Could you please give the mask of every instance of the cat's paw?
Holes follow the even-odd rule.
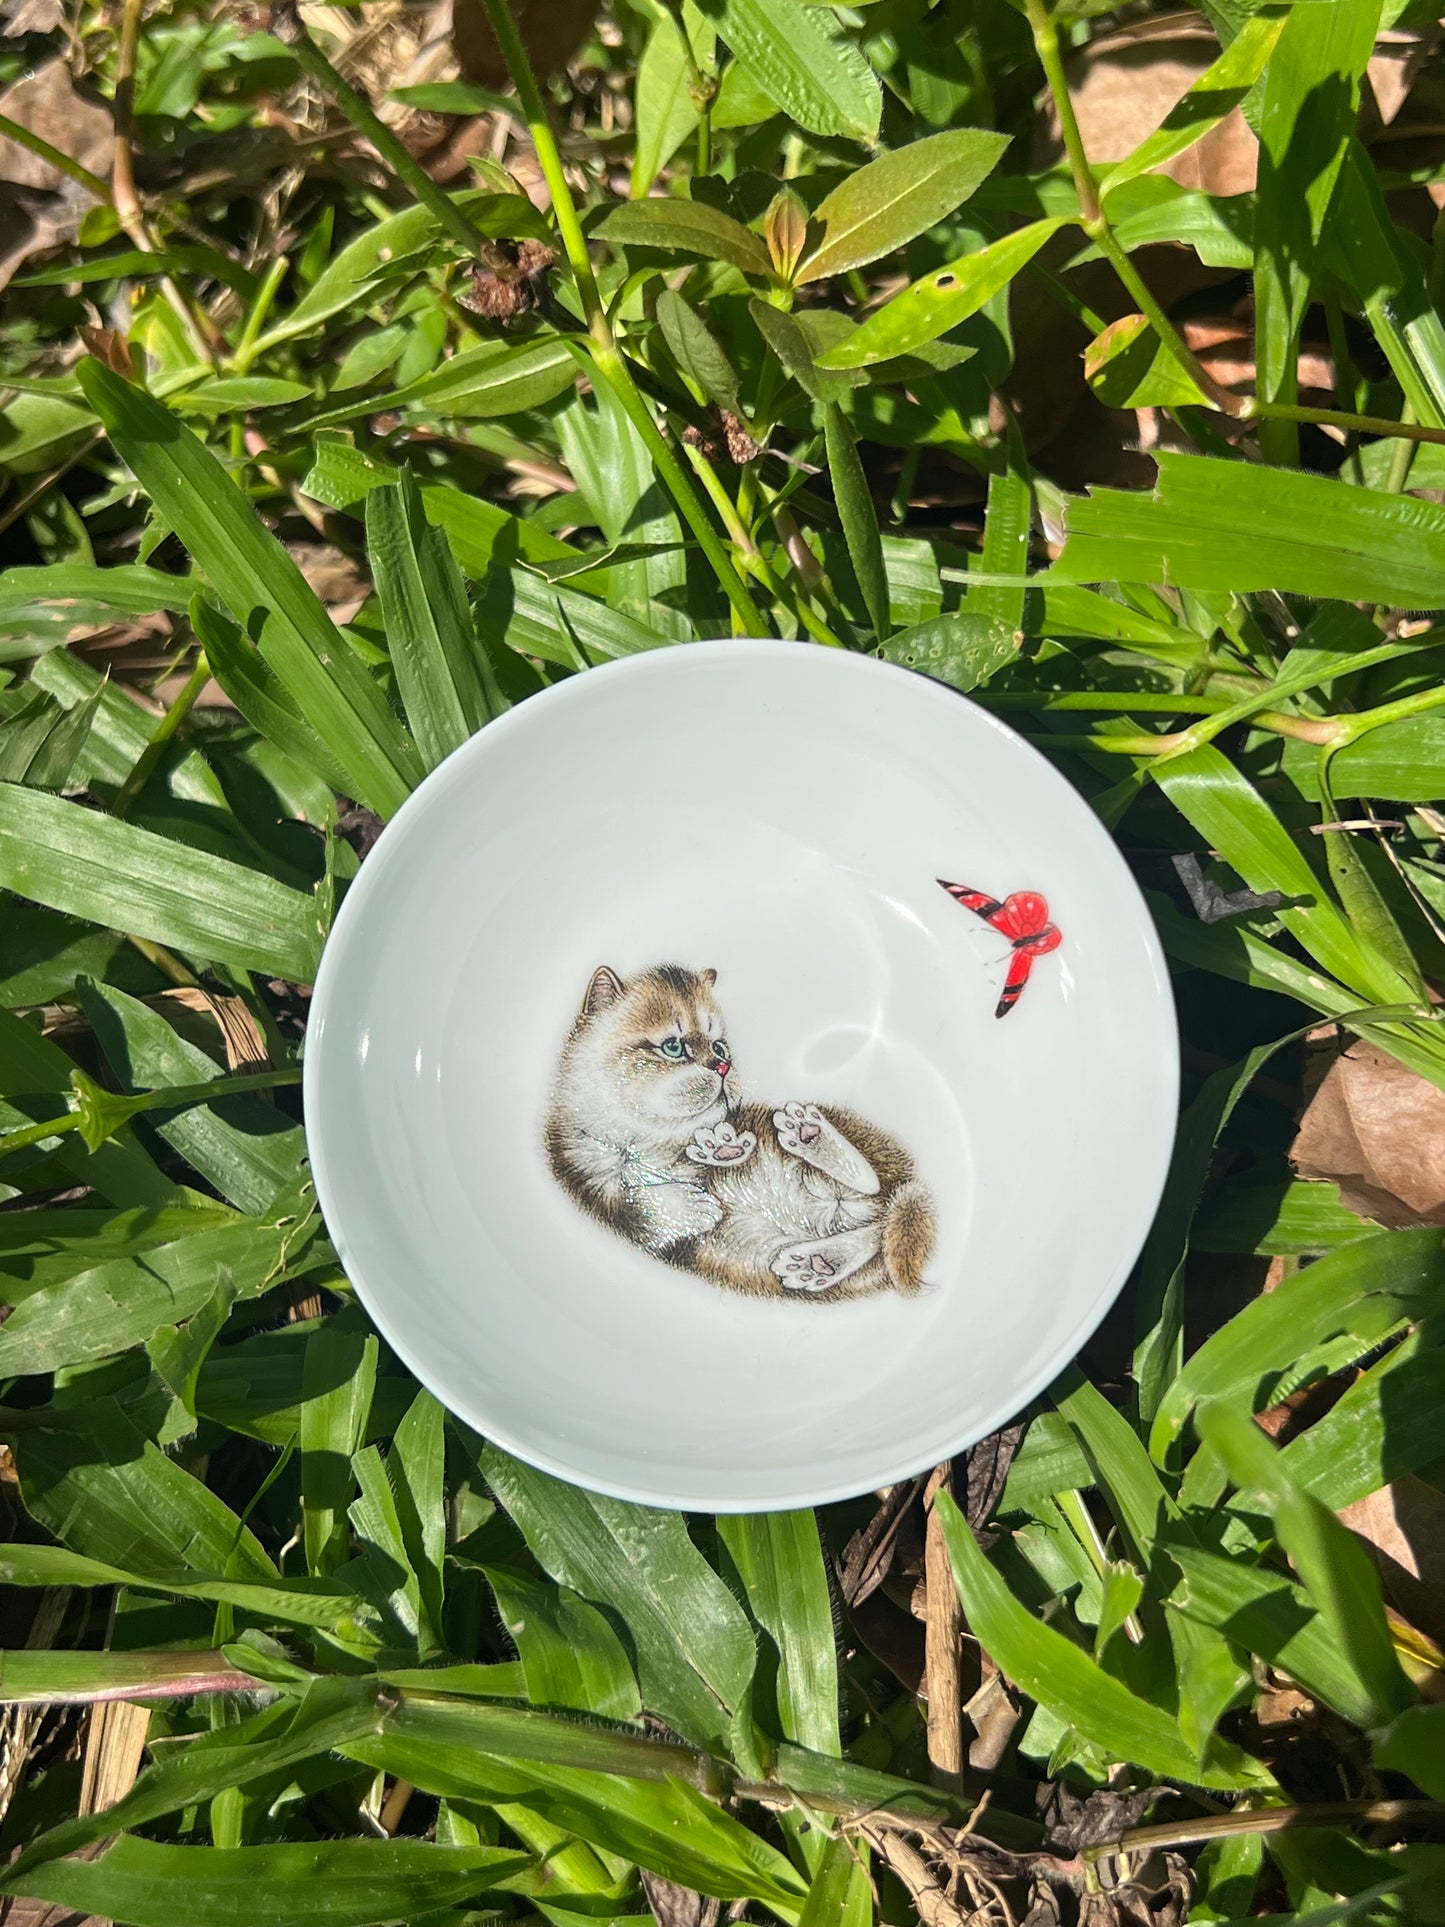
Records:
[[[771,1268],[785,1290],[815,1293],[829,1289],[838,1280],[839,1266],[814,1242],[785,1247],[773,1260]]]
[[[724,1121],[713,1127],[700,1126],[686,1150],[687,1158],[698,1164],[723,1168],[742,1164],[751,1156],[756,1147],[756,1136],[750,1131],[738,1131],[730,1122]]]
[[[839,1131],[816,1104],[792,1101],[773,1113],[773,1123],[779,1148],[815,1169],[835,1183],[866,1197],[876,1195],[880,1182],[870,1163]]]
[[[792,1155],[807,1158],[828,1127],[826,1119],[817,1105],[792,1101],[773,1113],[773,1122],[780,1148]]]

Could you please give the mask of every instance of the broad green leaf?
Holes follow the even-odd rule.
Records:
[[[891,252],[935,226],[966,200],[997,164],[1011,137],[969,127],[926,137],[875,159],[845,180],[819,203],[812,218],[822,230],[818,244],[805,256],[794,278],[799,285],[846,273]]]
[[[179,1568],[152,1571],[131,1569],[69,1551],[63,1547],[13,1545],[0,1549],[0,1574],[7,1584],[26,1586],[69,1586],[83,1588],[126,1588],[230,1605],[267,1619],[301,1627],[333,1629],[356,1613],[359,1602],[350,1592],[319,1580],[242,1579]]]
[[[481,419],[520,412],[541,406],[576,384],[577,361],[565,343],[554,335],[522,344],[488,341],[456,353],[435,370],[396,390],[354,401],[312,418],[305,426],[309,432],[381,410],[418,407],[433,413],[468,419]]]
[[[97,1860],[55,1860],[0,1879],[0,1889],[46,1900],[84,1915],[115,1916],[135,1927],[380,1927],[457,1905],[530,1865],[528,1855],[492,1847],[452,1847],[416,1840],[320,1840],[227,1848],[162,1844],[124,1834]]]
[[[763,241],[739,222],[708,203],[669,196],[664,199],[649,199],[614,206],[598,231],[615,244],[646,246],[689,252],[710,260],[724,261],[752,276],[768,277],[772,268]]]
[[[1242,592],[1273,589],[1314,597],[1428,608],[1438,606],[1445,572],[1445,507],[1375,491],[1340,488],[1332,479],[1236,461],[1160,452],[1157,485],[1151,494],[1098,489],[1068,502],[1068,542],[1055,568],[1060,577],[1082,582],[1167,583],[1183,589]]]
[[[828,466],[853,572],[877,641],[885,641],[889,633],[889,597],[877,519],[867,478],[853,438],[839,407],[830,401],[824,408],[825,442]]]
[[[1018,656],[1022,633],[1005,617],[965,608],[929,620],[890,636],[882,652],[888,659],[966,692],[976,689]]]
[[[360,1495],[348,1506],[348,1516],[362,1547],[361,1556],[347,1568],[348,1576],[354,1575],[359,1588],[395,1620],[406,1636],[420,1645],[420,1591],[417,1577],[411,1568],[395,1497],[378,1447],[369,1444],[353,1454],[352,1471]]]
[[[421,1627],[420,1649],[423,1658],[443,1651],[444,1573],[447,1541],[444,1412],[436,1398],[423,1387],[416,1396],[394,1434],[388,1467],[408,1563],[417,1577]]]
[[[1207,400],[1144,315],[1132,313],[1110,324],[1089,344],[1084,361],[1085,374],[1091,388],[1105,406],[1113,408],[1172,407],[1202,404]]]
[[[980,573],[1015,580],[980,584],[968,590],[965,607],[972,616],[1005,623],[1013,633],[1015,644],[1021,643],[1025,602],[1023,579],[1026,573],[1033,504],[1032,492],[1027,475],[1012,466],[989,477]]]
[[[347,1557],[346,1510],[355,1491],[352,1462],[364,1439],[377,1373],[378,1339],[357,1319],[323,1321],[307,1338],[301,1379],[298,1433],[301,1452],[301,1494],[303,1541],[307,1570],[315,1575],[331,1572]]]
[[[1159,759],[1149,772],[1183,816],[1222,855],[1254,891],[1281,891],[1289,900],[1276,911],[1280,921],[1326,969],[1359,992],[1362,1004],[1407,1004],[1416,1000],[1416,987],[1375,951],[1366,948],[1326,895],[1323,885],[1280,821],[1248,779],[1212,744],[1204,744],[1182,756]]]
[[[1156,129],[1128,157],[1109,167],[1098,182],[1101,197],[1106,197],[1125,182],[1157,168],[1195,144],[1236,107],[1258,80],[1282,32],[1284,14],[1259,14],[1247,20],[1219,56],[1191,86]]]
[[[242,628],[246,631],[349,776],[349,794],[386,816],[394,811],[421,776],[417,755],[381,692],[335,628],[319,600],[281,545],[266,531],[246,497],[213,456],[161,405],[92,359],[81,365],[80,377],[115,446]]]
[[[196,1233],[138,1256],[114,1259],[29,1295],[0,1329],[0,1376],[52,1371],[111,1355],[197,1313],[213,1295],[220,1270],[229,1271],[239,1297],[250,1298],[304,1266],[307,1235],[289,1210],[280,1223],[251,1219]]]
[[[874,1918],[873,1897],[864,1842],[840,1831],[826,1845],[818,1868],[814,1875],[798,1927],[871,1927]]]
[[[701,112],[690,91],[691,63],[683,31],[671,13],[656,18],[638,64],[634,92],[636,134],[628,196],[635,201],[646,197],[662,168],[698,125]]]
[[[1124,1626],[1139,1605],[1144,1593],[1144,1582],[1139,1572],[1126,1561],[1115,1560],[1108,1563],[1102,1576],[1101,1597],[1093,1648],[1095,1660],[1101,1660],[1111,1640]],[[1184,1709],[1181,1705],[1181,1725]]]
[[[0,785],[0,885],[53,909],[182,950],[192,956],[305,983],[314,979],[322,937],[315,901],[261,873],[48,794],[13,785]]]
[[[1208,1757],[1201,1761],[1186,1742],[1177,1721],[1108,1674],[1066,1636],[1035,1619],[1013,1594],[975,1544],[971,1529],[947,1494],[939,1493],[936,1503],[969,1625],[1001,1670],[1040,1704],[1116,1758],[1191,1784],[1220,1787],[1268,1787],[1273,1780],[1261,1764],[1225,1742],[1213,1741]]]
[[[1367,1233],[1372,1227],[1341,1203],[1337,1185],[1327,1181],[1298,1180],[1280,1185],[1236,1185],[1228,1187],[1217,1200],[1205,1206],[1195,1225],[1192,1243],[1200,1251],[1247,1253],[1269,1256],[1318,1255]]]
[[[880,84],[860,50],[838,31],[830,32],[826,10],[798,4],[798,0],[699,0],[700,9],[758,86],[801,127],[813,133],[871,141],[878,135],[882,104]]]
[[[1434,710],[1371,729],[1333,754],[1329,767],[1329,781],[1337,797],[1367,797],[1412,804],[1437,802],[1445,790],[1445,714]],[[1287,752],[1285,768],[1302,793],[1313,798],[1318,795],[1317,752],[1295,758]]]
[[[11,397],[0,411],[0,474],[28,475],[38,473],[53,466],[60,466],[98,437],[96,423],[91,409],[57,396],[21,393]]]
[[[230,1268],[220,1267],[211,1296],[183,1323],[162,1326],[147,1340],[147,1353],[153,1368],[172,1395],[177,1405],[157,1441],[163,1447],[190,1436],[196,1429],[196,1388],[201,1368],[230,1316],[238,1297],[238,1285]]]
[[[13,1446],[22,1496],[30,1515],[75,1552],[131,1574],[173,1573],[182,1569],[268,1583],[276,1577],[274,1565],[251,1532],[219,1497],[157,1449],[113,1398],[98,1397],[82,1407],[56,1409],[29,1425]]]
[[[842,370],[864,367],[907,353],[940,336],[978,312],[1027,265],[1052,234],[1069,223],[1061,216],[1034,222],[919,279],[865,320],[854,335],[819,359],[822,368]]]
[[[1431,1228],[1378,1232],[1341,1247],[1252,1302],[1193,1353],[1160,1402],[1150,1435],[1150,1452],[1160,1460],[1198,1402],[1230,1395],[1253,1409],[1253,1401],[1267,1392],[1274,1374],[1288,1367],[1305,1348],[1352,1329],[1371,1343],[1395,1323],[1427,1306],[1445,1281],[1445,1234]]]
[[[1135,1429],[1094,1386],[1071,1368],[1051,1395],[1075,1431],[1137,1563],[1153,1583],[1159,1537],[1167,1530],[1186,1539],[1192,1536],[1172,1495],[1167,1491]],[[1203,1624],[1171,1618],[1167,1622],[1178,1682],[1179,1723],[1189,1746],[1204,1754],[1219,1717],[1249,1681],[1223,1637]],[[1116,1624],[1133,1611],[1144,1588],[1130,1567],[1111,1586],[1107,1574],[1095,1651],[1101,1656],[1107,1639],[1103,1617],[1110,1606],[1125,1602]]]
[[[1282,1449],[1282,1462],[1292,1478],[1336,1511],[1400,1478],[1419,1473],[1437,1485],[1445,1484],[1445,1443],[1440,1436],[1439,1413],[1445,1403],[1445,1349],[1415,1332],[1359,1377],[1332,1409]]]
[[[706,1798],[691,1782],[708,1771],[709,1763],[693,1754],[621,1731],[605,1731],[543,1713],[440,1700],[427,1704],[407,1693],[378,1740],[345,1746],[344,1753],[448,1798],[478,1800],[494,1806],[522,1805],[577,1837],[703,1893],[760,1900],[793,1923],[806,1888],[798,1875],[778,1851]]]
[[[1437,1800],[1445,1800],[1445,1704],[1406,1708],[1375,1737],[1374,1756],[1377,1766],[1408,1775],[1426,1794]]]
[[[1371,1023],[1360,1017],[1359,993],[1351,992],[1321,972],[1266,941],[1240,921],[1207,925],[1191,914],[1182,916],[1169,898],[1147,891],[1146,900],[1169,956],[1188,967],[1202,968],[1253,986],[1283,992],[1307,1007],[1334,1018],[1344,1018],[1423,1076],[1441,1083],[1442,1071],[1439,1057],[1428,1038],[1399,1023]]]
[[[505,1568],[491,1567],[485,1573],[494,1593],[503,1625],[518,1649],[526,1685],[526,1697],[533,1705],[569,1708],[617,1720],[636,1720],[641,1710],[637,1684],[622,1643],[602,1613],[569,1589],[551,1586]]]
[[[825,404],[841,401],[855,384],[857,377],[825,371],[818,366],[818,344],[800,316],[785,312],[758,298],[749,302],[749,310],[764,339],[783,366],[811,399]]]
[[[378,283],[413,271],[416,252],[437,235],[438,222],[424,206],[412,206],[373,225],[336,254],[287,316],[270,328],[255,346],[259,353],[306,333],[338,313],[358,310]],[[474,193],[457,197],[459,206],[468,211],[477,201],[494,197]]]
[[[159,1698],[202,1692],[245,1690],[246,1679],[229,1666],[220,1651],[138,1652],[84,1651],[43,1651],[20,1649],[0,1652],[0,1702],[8,1705],[56,1703],[82,1704],[110,1698],[139,1696],[149,1685]]]
[[[1332,1627],[1321,1617],[1302,1589],[1279,1572],[1210,1552],[1195,1545],[1169,1543],[1166,1549],[1183,1576],[1182,1583],[1167,1598],[1167,1608],[1218,1630],[1234,1643],[1292,1677],[1310,1694],[1356,1725],[1368,1725],[1373,1708],[1339,1645]]]
[[[211,1106],[197,1106],[155,1122],[156,1130],[238,1209],[257,1215],[265,1213],[282,1192],[297,1181],[305,1151],[304,1131],[274,1105],[243,1093]],[[123,1091],[136,1092],[196,1084],[218,1076],[221,1067],[201,1049],[182,1038],[157,1011],[121,990],[81,978],[75,992]]]
[[[704,321],[682,296],[671,289],[665,288],[658,293],[656,313],[666,342],[680,368],[717,405],[732,412],[738,412],[737,378],[721,346]]]
[[[591,595],[581,593],[565,585],[551,585],[526,569],[492,569],[480,577],[475,607],[481,633],[498,635],[509,649],[571,669],[587,668],[590,658],[611,659],[666,645],[675,640]],[[467,569],[467,558],[453,538],[463,568]]]
[[[779,1653],[778,1704],[784,1737],[819,1754],[840,1754],[837,1653],[830,1590],[814,1513],[807,1511],[718,1517],[718,1530],[742,1581],[752,1613],[772,1639]]]
[[[120,1830],[135,1828],[227,1789],[300,1764],[348,1740],[376,1731],[381,1721],[377,1685],[371,1680],[318,1679],[297,1702],[274,1706],[239,1723],[191,1738],[183,1747],[168,1747],[119,1800],[98,1813],[62,1821],[28,1845],[7,1871],[15,1877],[31,1867],[80,1850]]]
[[[312,397],[312,389],[308,384],[279,378],[247,376],[214,378],[176,393],[170,403],[179,413],[213,415],[231,412],[247,413],[254,410],[287,405]]]
[[[1326,258],[1344,282],[1355,289],[1369,324],[1418,422],[1445,427],[1445,327],[1415,245],[1393,222],[1375,167],[1357,139],[1350,143],[1325,237]]]
[[[1380,22],[1380,0],[1337,0],[1321,13],[1301,6],[1290,9],[1269,59],[1259,118],[1259,176],[1256,194],[1255,325],[1258,391],[1265,400],[1293,404],[1298,401],[1298,348],[1300,331],[1315,283],[1321,239],[1358,114],[1361,81]],[[1293,423],[1264,421],[1260,441],[1272,461],[1297,460],[1299,430]]]
[[[366,498],[367,547],[400,694],[417,747],[430,770],[479,729],[492,715],[479,664],[480,654],[461,573],[442,532],[425,518],[420,494],[409,472],[402,470],[394,487],[374,489]]]
[[[257,649],[242,634],[240,629],[201,596],[196,597],[191,610],[191,622],[217,683],[242,716],[271,743],[303,767],[325,778],[330,786],[345,792],[347,773],[302,714],[294,700]]]
[[[1219,1455],[1246,1500],[1259,1500],[1269,1511],[1277,1538],[1292,1561],[1309,1596],[1342,1657],[1355,1675],[1367,1715],[1362,1723],[1371,1728],[1385,1723],[1414,1702],[1417,1695],[1399,1666],[1385,1618],[1378,1571],[1369,1552],[1328,1509],[1291,1479],[1278,1451],[1248,1415],[1221,1401],[1209,1401],[1200,1407],[1195,1419],[1202,1438]]]
[[[104,619],[113,614],[148,615],[162,609],[184,614],[196,587],[192,580],[136,564],[102,568],[82,563],[63,563],[43,566],[17,566],[0,573],[0,619],[10,610],[41,605],[64,605],[62,612],[77,624]]]
[[[744,1709],[756,1657],[752,1632],[731,1593],[693,1545],[679,1515],[630,1504],[569,1486],[489,1446],[481,1457],[484,1475],[546,1571],[587,1600],[618,1613],[632,1636],[644,1705],[689,1740],[706,1747],[724,1746],[732,1724]]]
[[[67,1106],[75,1064],[58,1045],[8,1009],[0,1009],[0,1122],[8,1130],[62,1115]],[[65,1171],[115,1205],[160,1208],[186,1202],[186,1194],[163,1173],[126,1129],[90,1153],[75,1133],[57,1139],[51,1157]],[[0,810],[10,793],[0,787]],[[0,861],[3,865],[3,846],[0,842]]]
[[[115,1259],[127,1257],[233,1222],[236,1214],[217,1201],[202,1204],[114,1209],[91,1206],[75,1206],[0,1214],[0,1302],[16,1304],[35,1291]]]
[[[1140,1260],[1134,1365],[1140,1419],[1152,1423],[1166,1388],[1177,1376],[1183,1363],[1184,1281],[1193,1220],[1208,1177],[1218,1139],[1255,1075],[1275,1052],[1299,1036],[1299,1032],[1252,1050],[1241,1063],[1212,1073],[1183,1112],[1165,1188]]]
[[[769,119],[779,112],[778,104],[741,62],[735,59],[725,66],[712,110],[712,123],[715,129],[751,127]]]
[[[1032,1511],[1037,1501],[1060,1492],[1089,1486],[1094,1473],[1066,1420],[1060,1414],[1045,1410],[1032,1418],[1019,1450],[1013,1461],[996,1512],[1001,1517],[1017,1511]]]

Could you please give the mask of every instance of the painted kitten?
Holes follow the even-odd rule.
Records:
[[[625,981],[606,965],[595,971],[561,1056],[545,1130],[546,1153],[557,1178],[579,1206],[645,1250],[731,1289],[763,1296],[809,1295],[836,1301],[890,1289],[909,1294],[920,1290],[933,1245],[933,1211],[907,1152],[885,1133],[846,1110],[792,1101],[779,1108],[743,1102],[714,991],[717,973],[663,964]]]

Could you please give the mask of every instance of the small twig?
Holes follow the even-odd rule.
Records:
[[[926,1623],[925,1687],[927,1703],[927,1749],[935,1783],[955,1792],[961,1790],[963,1770],[961,1664],[963,1615],[939,1515],[933,1502],[940,1491],[952,1492],[952,1461],[940,1464],[930,1476],[925,1492],[926,1526],[925,1551]]]
[[[1308,825],[1311,834],[1320,835],[1337,832],[1370,831],[1382,834],[1388,831],[1397,831],[1404,828],[1403,820],[1389,819],[1358,818]]]
[[[1352,1823],[1363,1825],[1394,1825],[1409,1821],[1435,1826],[1445,1825],[1445,1802],[1423,1799],[1376,1801],[1346,1801],[1252,1809],[1230,1813],[1181,1826],[1166,1824],[1130,1830],[1115,1840],[1084,1848],[1079,1857],[1086,1865],[1127,1852],[1194,1843],[1248,1833],[1272,1833],[1297,1828],[1315,1828]]]

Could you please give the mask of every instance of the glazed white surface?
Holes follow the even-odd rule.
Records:
[[[911,672],[814,645],[740,640],[670,647],[572,677],[492,723],[429,778],[384,832],[340,910],[315,985],[304,1072],[311,1159],[330,1234],[365,1306],[401,1358],[459,1417],[509,1450],[559,1475],[630,1499],[710,1511],[788,1509],[870,1490],[934,1464],[1002,1424],[1056,1376],[1112,1303],[1146,1234],[1166,1172],[1177,1104],[1177,1038],[1165,964],[1141,897],[1104,828],[1044,759],[975,704]],[[663,962],[711,968],[746,1096],[843,1104],[886,1128],[911,1150],[938,1209],[938,1244],[926,1294],[843,1303],[761,1301],[725,1292],[634,1247],[580,1213],[547,1169],[539,1131],[557,1053],[597,965],[627,974]],[[995,1019],[1009,944],[937,886],[940,876],[993,894],[1040,890],[1064,943],[1038,960],[1016,1010]]]

